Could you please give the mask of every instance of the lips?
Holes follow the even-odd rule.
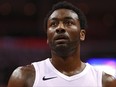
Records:
[[[57,37],[56,35],[54,39],[56,43],[61,44],[62,44],[68,41],[69,40],[68,36],[64,35],[57,35]]]
[[[64,39],[64,40],[69,38],[65,35],[58,35],[53,39],[58,40]]]

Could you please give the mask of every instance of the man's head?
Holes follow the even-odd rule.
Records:
[[[75,51],[79,49],[80,39],[82,42],[85,38],[85,30],[84,30],[86,27],[86,20],[83,20],[82,21],[82,17],[84,19],[84,15],[83,17],[80,16],[81,11],[75,8],[71,5],[67,3],[68,4],[63,4],[67,2],[62,2],[62,3],[55,5],[55,6],[54,10],[50,11],[50,15],[49,13],[46,20],[47,38],[47,41],[50,46],[52,50],[52,52],[56,53],[58,55],[63,56],[67,56],[71,54]],[[79,15],[74,11],[78,11]],[[82,22],[84,23],[79,23]],[[80,19],[81,18],[81,21]]]

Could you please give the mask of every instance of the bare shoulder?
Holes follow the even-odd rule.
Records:
[[[103,83],[103,87],[111,87],[111,85],[115,80],[115,79],[112,75],[106,74],[108,73],[103,72],[103,78],[102,79]]]
[[[35,75],[35,70],[33,66],[34,65],[29,65],[25,66],[22,66],[15,69],[12,74],[10,78],[8,83],[8,87],[32,87],[33,83],[34,83]]]

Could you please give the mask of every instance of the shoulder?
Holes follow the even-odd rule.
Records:
[[[103,87],[110,87],[110,86],[115,80],[115,79],[112,75],[106,74],[108,73],[103,72],[102,79]]]
[[[8,87],[18,87],[16,86],[21,87],[32,87],[33,83],[34,83],[35,75],[35,71],[33,65],[28,65],[26,66],[22,66],[15,69],[12,74],[10,78],[8,83]]]
[[[91,65],[89,66],[96,72],[100,72],[97,74],[101,76],[99,77],[102,77],[102,83],[103,87],[116,87],[116,85],[114,86],[110,86],[113,85],[114,85],[116,81],[116,79],[111,75],[106,73],[102,70],[95,67]]]

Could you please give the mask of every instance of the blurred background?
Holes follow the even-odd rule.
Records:
[[[47,44],[46,43],[46,34],[44,31],[43,26],[43,22],[44,18],[51,8],[53,4],[64,0],[0,0],[0,87],[6,87],[9,78],[14,69],[20,66],[29,64],[35,61],[39,61],[45,59],[50,56],[50,50]],[[116,0],[65,0],[72,3],[81,9],[85,14],[87,18],[88,24],[88,28],[86,31],[86,40],[82,43],[81,52],[81,57],[84,62],[89,62],[92,64],[101,64],[102,66],[102,63],[111,65],[112,68],[113,66],[113,75],[116,75],[115,68],[116,70],[116,17]]]

